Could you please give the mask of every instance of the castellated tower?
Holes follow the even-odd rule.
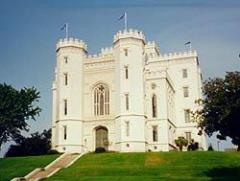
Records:
[[[145,140],[145,126],[144,103],[144,92],[143,57],[145,42],[145,38],[142,32],[135,30],[131,30],[119,31],[114,37],[114,55],[116,67],[115,71],[116,89],[116,107],[119,109],[116,109],[115,126],[116,124],[116,146],[117,150],[124,152],[134,151],[138,151],[142,152],[146,151]]]
[[[85,43],[77,39],[70,38],[61,40],[57,43],[56,50],[56,60],[55,79],[53,85],[53,98],[52,139],[52,147],[60,152],[82,152],[83,143],[83,139],[82,135],[83,131],[83,103],[83,61],[86,56],[87,52],[87,47]]]

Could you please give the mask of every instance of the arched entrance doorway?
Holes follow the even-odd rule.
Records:
[[[108,132],[107,128],[102,126],[99,126],[95,128],[95,148],[101,147],[106,149],[104,150],[108,150],[108,144],[109,146],[108,142],[109,144],[108,139]]]

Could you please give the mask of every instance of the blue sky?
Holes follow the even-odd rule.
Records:
[[[123,29],[123,21],[117,21],[118,17],[126,10],[128,14],[128,23],[130,28],[136,28],[143,31],[148,40],[155,40],[159,45],[162,53],[185,51],[184,42],[192,41],[192,47],[198,51],[202,71],[205,79],[209,77],[223,76],[226,71],[240,70],[240,60],[238,56],[240,52],[240,1],[228,0],[172,0],[150,0],[146,1],[140,0],[131,1],[125,0],[118,1],[102,0],[83,1],[65,0],[0,0],[0,83],[5,82],[12,85],[17,88],[30,87],[34,86],[40,91],[41,95],[40,105],[43,110],[36,122],[31,122],[31,131],[41,130],[50,126],[51,116],[51,87],[55,63],[55,45],[58,39],[64,37],[64,32],[60,31],[60,27],[66,22],[68,22],[70,35],[84,40],[88,45],[89,54],[98,53],[102,47],[111,46],[112,42],[113,36],[118,30]]]

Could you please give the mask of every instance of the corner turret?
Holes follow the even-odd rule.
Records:
[[[84,50],[85,53],[87,53],[87,45],[81,40],[74,38],[71,37],[71,38],[60,39],[56,45],[56,52],[58,52],[60,48],[71,47],[79,48]]]
[[[132,38],[140,40],[142,40],[145,45],[145,37],[142,31],[135,30],[131,29],[127,29],[129,30],[120,31],[115,34],[113,39],[115,40],[113,42],[115,43],[121,39]]]

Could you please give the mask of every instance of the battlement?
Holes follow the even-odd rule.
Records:
[[[198,56],[196,50],[192,50],[194,51],[181,52],[171,53],[164,54],[160,54],[159,56],[156,55],[147,57],[149,58],[149,62],[152,63],[150,62],[154,63],[155,62],[169,60],[178,59],[191,58],[196,57]]]
[[[155,41],[150,41],[146,43],[145,48],[146,49],[155,49],[158,53],[159,55],[160,53],[160,49],[158,45]]]
[[[106,47],[101,49],[101,54],[105,55],[109,54],[113,54],[113,47]]]
[[[194,51],[180,52],[179,52],[164,54],[159,56],[161,60],[162,59],[171,59],[180,58],[193,57],[197,57],[197,53],[196,50],[192,50]]]
[[[126,30],[117,32],[114,36],[114,43],[118,41],[119,39],[130,38],[134,38],[142,40],[145,42],[145,37],[142,31],[141,31],[130,29]]]
[[[87,57],[86,61],[90,62],[97,61],[107,61],[111,59],[113,59],[113,48],[111,47],[105,47],[107,48],[102,48],[100,53],[91,55],[92,54],[87,55]]]
[[[60,39],[56,45],[56,52],[59,48],[68,47],[75,47],[85,49],[83,50],[87,51],[87,45],[81,40],[74,38],[70,37],[72,38],[68,38]]]

